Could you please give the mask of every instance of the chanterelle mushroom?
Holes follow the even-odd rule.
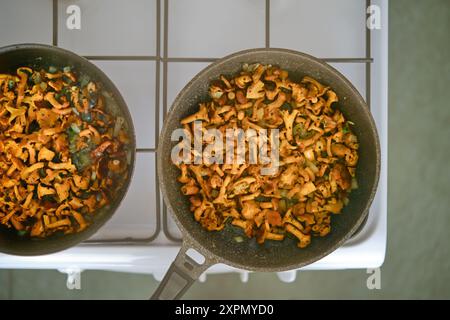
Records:
[[[54,158],[55,154],[54,152],[50,150],[45,147],[42,147],[38,154],[38,161],[40,161],[45,160],[50,161]]]
[[[52,188],[43,186],[42,184],[39,184],[37,190],[38,198],[40,199],[45,196],[47,195],[51,195],[55,194],[55,190]]]
[[[241,73],[229,81],[223,76],[212,82],[209,88],[210,98],[199,105],[198,112],[183,119],[182,124],[190,139],[187,146],[192,148],[200,141],[197,134],[201,132],[203,147],[214,143],[209,129],[217,130],[228,138],[240,138],[236,130],[244,130],[245,138],[214,150],[214,154],[225,149],[224,163],[214,163],[212,156],[196,150],[190,152],[189,162],[175,164],[181,171],[178,181],[182,183],[181,190],[189,200],[190,210],[200,225],[210,232],[224,229],[227,219],[232,225],[242,228],[247,236],[256,238],[257,243],[262,244],[267,240],[282,241],[287,233],[291,233],[299,239],[298,246],[303,249],[311,242],[311,236],[324,236],[331,231],[331,215],[341,212],[343,205],[348,202],[349,186],[356,188],[356,171],[358,143],[349,126],[349,122],[338,109],[332,109],[331,104],[338,99],[334,92],[314,79],[306,76],[299,84],[289,79],[289,72],[278,67],[256,63],[251,65],[244,65]],[[261,134],[257,149],[251,145],[260,133],[272,129],[278,129],[278,144],[273,145],[273,136]],[[268,142],[267,151],[273,151],[274,146],[279,149],[277,155],[264,156],[257,164],[252,161],[264,152],[261,142]],[[191,124],[195,120],[202,120],[201,130]],[[194,157],[204,161],[202,165],[190,163]]]
[[[293,140],[293,124],[297,115],[299,112],[300,111],[296,109],[291,112],[290,114],[288,110],[282,110],[281,113],[285,124],[286,132],[286,136],[289,142]]]
[[[19,67],[15,74],[0,74],[0,172],[0,226],[18,230],[20,236],[27,236],[44,238],[56,232],[67,234],[83,230],[88,224],[84,219],[84,214],[93,215],[96,210],[106,205],[117,196],[127,179],[129,160],[129,149],[127,145],[132,141],[128,136],[129,129],[120,111],[113,113],[110,107],[111,99],[107,99],[110,95],[100,84],[68,66],[63,69],[42,64],[42,69],[33,70],[29,67]],[[227,90],[232,87],[228,82]]]
[[[56,192],[58,196],[59,202],[61,202],[67,199],[69,195],[70,185],[69,180],[68,182],[67,180],[62,183],[55,183],[54,185]]]
[[[261,211],[261,210],[257,202],[252,200],[253,201],[247,201],[243,202],[242,207],[242,214],[245,219],[250,220],[254,218],[257,213]]]
[[[205,104],[201,104],[200,107],[199,111],[187,117],[182,120],[181,121],[182,124],[187,124],[198,120],[209,121],[208,112]]]
[[[258,81],[253,83],[249,86],[247,90],[246,97],[248,99],[257,99],[265,97],[264,84],[262,81],[258,80]]]

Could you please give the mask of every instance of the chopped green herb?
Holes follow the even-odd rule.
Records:
[[[282,213],[286,212],[287,208],[287,205],[285,200],[284,198],[280,200],[279,203],[279,208]]]
[[[54,66],[49,66],[48,72],[53,74],[57,72],[57,68]]]
[[[46,177],[46,173],[44,169],[45,168],[40,168],[38,172],[40,177],[40,178],[44,178]]]
[[[253,109],[251,108],[249,108],[245,110],[245,114],[246,116],[251,117],[253,114]]]
[[[304,126],[303,123],[299,123],[294,126],[293,131],[294,136],[298,136],[301,139],[306,139],[311,137],[314,133],[311,131],[306,131]]]
[[[8,83],[8,89],[11,90],[13,89],[15,85],[15,81],[11,80],[9,80]]]
[[[344,127],[342,128],[342,132],[345,134],[350,132],[349,125],[348,127],[348,123],[349,122],[345,123]]]
[[[27,235],[27,231],[25,230],[18,230],[17,233],[18,236],[22,237],[26,235]]]
[[[75,153],[77,150],[76,146],[76,142],[78,135],[78,134],[72,127],[68,127],[66,131],[68,137],[69,143],[69,150],[71,153]]]
[[[73,153],[72,154],[72,159],[73,163],[77,168],[79,171],[83,171],[86,167],[90,165],[91,163],[90,149],[88,148],[87,148],[80,151]]]
[[[64,75],[62,77],[63,82],[68,83],[66,84],[71,84],[72,82],[72,80],[68,77]]]
[[[81,112],[81,117],[83,121],[91,122],[92,121],[92,117],[90,112],[83,112],[82,114]]]
[[[61,91],[61,94],[65,96],[70,100],[70,95],[71,91],[70,87],[63,87]]]
[[[292,109],[292,105],[290,103],[286,102],[279,108],[282,110],[286,110],[290,112],[288,113],[291,113],[293,108]]]
[[[234,237],[234,240],[238,243],[240,243],[244,241],[243,237],[241,236],[238,236]]]
[[[272,200],[270,199],[272,198],[263,196],[259,196],[255,198],[255,201],[260,202],[269,202]]]
[[[72,123],[71,126],[70,126],[73,131],[77,134],[79,134],[81,131],[79,127],[76,125],[78,124]]]
[[[33,120],[29,125],[28,130],[28,134],[30,134],[39,130],[40,128],[39,123],[35,120]]]
[[[293,206],[299,202],[300,201],[296,198],[291,198],[283,197],[284,201],[285,200],[287,208],[289,208]]]
[[[39,72],[34,72],[36,73],[33,73],[32,77],[31,77],[35,84],[40,84],[42,81],[41,76]]]
[[[80,76],[79,81],[81,87],[85,87],[90,81],[90,77],[85,74],[84,74]]]
[[[211,196],[214,198],[215,198],[219,195],[219,191],[215,189],[214,188],[211,192]]]

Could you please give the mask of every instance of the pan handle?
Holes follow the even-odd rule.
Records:
[[[186,254],[189,249],[193,247],[188,241],[184,240],[182,246],[175,259],[172,263],[160,284],[150,299],[155,300],[179,300],[191,286],[201,275],[201,274],[216,262],[205,256],[205,260],[203,264],[199,264]]]

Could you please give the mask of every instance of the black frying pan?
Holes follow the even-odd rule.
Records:
[[[366,217],[377,188],[380,168],[380,146],[375,124],[368,107],[356,89],[341,73],[322,61],[306,54],[284,49],[252,49],[232,54],[210,65],[191,80],[178,95],[165,121],[159,142],[157,156],[159,181],[165,201],[183,235],[183,243],[180,251],[152,298],[157,299],[179,299],[195,280],[210,266],[217,263],[222,263],[245,270],[270,272],[296,269],[312,263],[322,258],[338,248],[356,231]],[[313,238],[311,244],[306,249],[299,249],[294,240],[288,239],[281,242],[268,241],[261,246],[253,239],[245,238],[244,242],[236,242],[235,237],[241,234],[239,230],[228,228],[219,232],[208,232],[195,221],[189,209],[189,201],[180,191],[181,184],[176,181],[180,171],[171,163],[171,149],[177,142],[171,142],[171,134],[173,130],[180,127],[180,120],[196,111],[200,102],[208,99],[208,88],[211,81],[222,75],[236,75],[244,63],[257,63],[277,65],[289,71],[290,78],[299,81],[307,75],[330,87],[337,93],[339,100],[337,106],[343,113],[347,119],[355,123],[353,129],[359,140],[360,145],[357,172],[359,188],[351,192],[350,201],[341,214],[332,218],[332,232],[324,238]],[[191,247],[204,256],[205,260],[201,265],[185,253]]]
[[[86,59],[66,50],[52,46],[37,44],[19,44],[0,48],[0,73],[15,73],[17,68],[21,66],[28,66],[34,68],[45,68],[47,71],[49,66],[54,66],[60,68],[71,65],[78,74],[87,74],[91,79],[101,83],[104,91],[112,95],[112,100],[107,100],[107,107],[114,113],[123,117],[131,141],[129,145],[130,159],[129,167],[126,175],[124,175],[125,183],[115,199],[108,205],[94,212],[94,220],[90,226],[80,233],[59,236],[55,235],[45,239],[31,239],[18,236],[17,232],[0,225],[0,252],[16,255],[38,255],[49,254],[69,248],[89,238],[103,225],[109,220],[119,206],[127,191],[132,177],[135,161],[135,150],[136,146],[134,129],[130,113],[125,102],[117,88],[101,70]]]

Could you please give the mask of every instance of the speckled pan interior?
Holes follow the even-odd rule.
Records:
[[[365,218],[376,192],[380,168],[380,145],[374,121],[365,102],[353,85],[339,72],[327,64],[309,55],[284,49],[253,49],[236,53],[213,63],[193,78],[178,95],[168,114],[160,137],[158,149],[158,172],[161,189],[166,203],[183,235],[195,248],[209,259],[247,270],[264,271],[283,271],[301,267],[316,261],[340,247],[358,228]],[[171,134],[173,130],[180,127],[180,120],[198,109],[198,103],[208,99],[208,85],[222,74],[229,76],[237,74],[244,63],[257,63],[276,65],[289,71],[290,78],[298,81],[307,75],[330,87],[337,93],[339,100],[335,107],[339,108],[347,119],[355,123],[354,130],[360,142],[357,176],[359,187],[351,193],[350,201],[341,214],[332,217],[332,232],[324,238],[313,237],[311,245],[304,249],[297,248],[295,240],[288,238],[282,242],[268,241],[262,246],[257,244],[255,240],[244,237],[244,241],[240,242],[235,241],[235,237],[243,234],[239,228],[229,227],[220,232],[207,232],[194,220],[189,208],[189,200],[180,192],[180,183],[176,182],[180,171],[171,163],[170,154],[175,142],[171,142]]]

